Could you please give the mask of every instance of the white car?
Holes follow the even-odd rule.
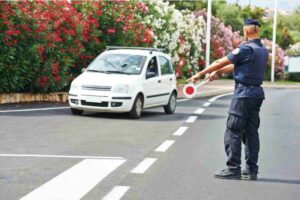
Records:
[[[132,118],[139,118],[142,114],[142,109],[157,107],[163,107],[167,114],[171,114],[175,112],[177,101],[176,78],[173,69],[170,56],[161,52],[162,49],[132,47],[109,47],[102,53],[90,64],[86,70],[71,83],[69,94],[69,103],[73,114],[80,115],[85,111],[108,112],[128,112]]]

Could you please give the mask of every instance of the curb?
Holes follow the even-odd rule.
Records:
[[[268,84],[269,85],[262,85],[263,88],[270,89],[300,89],[300,85],[274,85],[276,84],[272,85]]]
[[[0,94],[0,106],[1,104],[20,103],[41,102],[67,102],[68,98],[68,93],[66,92],[55,92],[57,93],[39,94],[41,93],[36,94],[30,93],[18,93],[4,94]]]

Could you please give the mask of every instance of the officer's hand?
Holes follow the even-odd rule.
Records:
[[[221,76],[220,72],[216,71],[215,71],[211,73],[210,73],[208,77],[206,78],[210,81],[213,81],[219,79]]]
[[[190,78],[185,81],[187,82],[191,82],[195,83],[200,79],[201,75],[202,74],[198,73],[196,74]]]

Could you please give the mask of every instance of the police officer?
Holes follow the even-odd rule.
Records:
[[[244,179],[257,180],[258,168],[259,138],[258,127],[259,129],[260,120],[259,116],[260,108],[265,97],[263,89],[261,85],[265,76],[268,58],[268,50],[263,45],[259,37],[259,30],[260,26],[259,22],[253,19],[245,19],[243,30],[246,42],[231,52],[226,56],[214,62],[208,67],[187,80],[195,83],[199,78],[208,73],[209,73],[208,79],[212,81],[219,78],[224,73],[229,73],[233,71],[233,74],[235,82],[235,90],[231,102],[224,140],[225,145],[225,149],[228,159],[226,163],[227,168],[214,174],[216,178],[231,179]],[[240,167],[241,160],[241,145],[243,141],[245,148],[246,169],[242,172]]]

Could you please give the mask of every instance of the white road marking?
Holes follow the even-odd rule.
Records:
[[[120,200],[122,197],[130,188],[129,186],[117,186],[113,188],[103,199],[104,200]]]
[[[179,136],[183,135],[183,133],[189,128],[187,127],[180,127],[180,128],[176,130],[173,134],[175,136]]]
[[[137,173],[141,174],[145,172],[157,159],[155,158],[145,158],[138,166],[131,171],[131,173]]]
[[[87,159],[80,162],[66,171],[62,173],[43,185],[33,191],[19,200],[66,200],[64,199],[73,200],[79,200],[93,188],[102,180],[109,174],[125,162],[125,160],[107,160]]]
[[[207,107],[211,105],[211,103],[209,102],[207,102],[203,104],[203,107]]]
[[[190,99],[178,99],[177,102],[181,102],[188,101]]]
[[[186,123],[192,123],[196,121],[198,117],[196,116],[190,116],[186,121]]]
[[[226,96],[232,95],[234,93],[226,93],[228,94],[224,94],[216,96],[208,100],[209,102],[213,102],[218,99]]]
[[[160,146],[155,149],[156,152],[166,152],[171,145],[174,145],[172,144],[176,141],[172,140],[167,140],[163,142]]]
[[[0,157],[31,157],[48,158],[67,158],[84,159],[125,159],[122,157],[109,157],[93,156],[81,156],[73,155],[75,156],[61,155],[46,155],[30,154],[0,154]]]
[[[205,110],[206,109],[200,108],[193,113],[198,114],[202,114]]]
[[[69,109],[71,108],[69,107],[53,107],[49,108],[41,108],[31,109],[27,109],[11,110],[4,110],[0,111],[0,113],[6,113],[21,112],[25,112],[38,111],[53,110]]]

